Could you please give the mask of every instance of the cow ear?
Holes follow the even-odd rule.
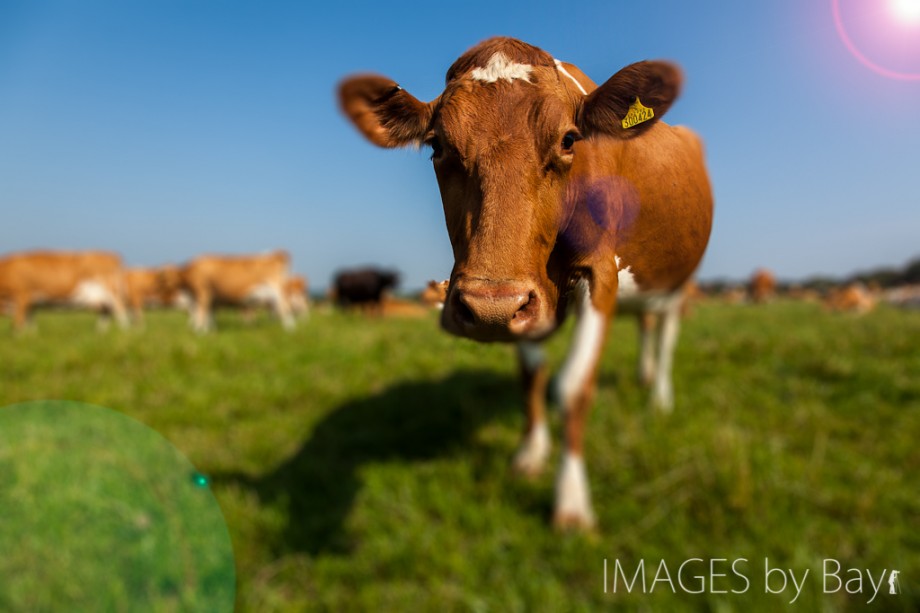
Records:
[[[363,135],[378,146],[390,148],[416,144],[420,144],[428,128],[432,113],[431,105],[421,102],[404,90],[395,82],[385,77],[374,75],[363,75],[349,78],[340,83],[338,92],[341,109]]]
[[[632,138],[645,132],[665,114],[679,94],[682,78],[679,68],[674,64],[658,61],[642,61],[623,68],[585,98],[580,113],[580,128],[584,134],[601,133],[620,138]]]

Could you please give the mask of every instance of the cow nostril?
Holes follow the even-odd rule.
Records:
[[[470,325],[474,324],[476,319],[474,314],[463,298],[461,293],[459,291],[454,294],[453,305],[454,317],[457,322],[463,325]]]
[[[530,291],[525,302],[523,302],[512,318],[515,320],[530,319],[538,309],[538,299],[534,291]]]
[[[535,291],[530,291],[526,299],[514,314],[510,323],[510,329],[516,333],[523,333],[538,319],[540,306],[540,301],[538,296]]]

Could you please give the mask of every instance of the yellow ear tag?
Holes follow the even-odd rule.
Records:
[[[625,117],[621,122],[623,129],[628,129],[644,122],[651,120],[654,116],[654,110],[651,108],[643,106],[638,97],[630,107]]]

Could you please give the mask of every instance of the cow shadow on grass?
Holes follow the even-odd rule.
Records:
[[[270,473],[255,477],[239,474],[213,475],[214,484],[236,484],[255,491],[263,504],[285,506],[287,522],[276,549],[314,554],[324,552],[347,553],[352,546],[344,525],[361,487],[361,467],[369,463],[422,461],[470,452],[477,431],[489,421],[514,420],[508,415],[520,412],[523,398],[517,378],[486,371],[460,371],[438,381],[416,381],[399,383],[376,395],[349,401],[322,418],[298,451]]]

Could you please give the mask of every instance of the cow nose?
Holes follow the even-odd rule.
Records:
[[[535,291],[525,286],[495,286],[484,284],[455,288],[450,303],[453,311],[452,316],[459,329],[479,336],[493,334],[504,335],[509,333],[516,335],[527,332],[538,318],[539,300]]]

